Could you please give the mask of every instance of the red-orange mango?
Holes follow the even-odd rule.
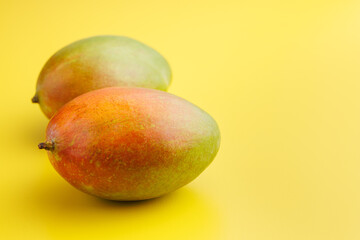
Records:
[[[39,148],[48,149],[48,155],[52,164],[58,173],[73,186],[82,191],[102,198],[116,200],[140,200],[154,198],[178,189],[196,178],[212,161],[217,153],[220,143],[220,132],[217,124],[209,114],[184,99],[162,91],[142,88],[120,88],[116,87],[97,90],[81,95],[68,103],[56,113],[48,124],[46,142],[39,144]]]
[[[168,63],[158,52],[146,45],[133,39],[121,36],[96,36],[75,42],[61,49],[50,58],[45,65],[39,75],[36,88],[36,93],[32,101],[40,104],[41,109],[48,118],[52,117],[55,112],[66,103],[76,97],[82,94],[90,91],[107,87],[124,86],[151,88],[166,91],[171,81],[171,71]]]

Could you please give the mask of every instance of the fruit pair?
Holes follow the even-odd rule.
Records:
[[[99,36],[78,41],[64,48],[51,57],[44,67],[39,77],[34,102],[39,102],[42,110],[48,117],[52,117],[47,128],[46,142],[39,144],[39,148],[46,149],[52,164],[59,174],[75,187],[84,192],[103,198],[115,200],[140,200],[154,198],[175,190],[196,178],[211,162],[217,153],[220,142],[220,133],[217,125],[211,116],[199,108],[183,99],[160,90],[166,90],[170,84],[171,72],[166,60],[157,52],[143,44],[129,38],[113,36]]]

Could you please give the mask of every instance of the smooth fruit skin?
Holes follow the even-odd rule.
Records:
[[[37,83],[36,93],[32,101],[39,103],[41,108],[45,115],[49,118],[67,102],[84,93],[94,90],[108,87],[125,86],[151,88],[166,91],[170,85],[171,79],[171,71],[168,63],[158,52],[146,45],[131,38],[120,36],[96,36],[75,42],[63,48],[53,55],[47,62],[40,73]]]
[[[196,178],[213,160],[219,148],[220,142],[220,134],[218,126],[211,116],[196,106],[181,98],[165,92],[151,89],[139,88],[120,88],[116,87],[102,89],[90,92],[80,96],[69,102],[55,114],[48,125],[46,142],[38,146],[47,149],[51,163],[60,175],[75,187],[84,192],[106,199],[128,201],[154,198],[178,189]]]

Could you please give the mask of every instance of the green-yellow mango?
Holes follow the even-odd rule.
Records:
[[[63,48],[53,55],[47,62],[43,68],[38,78],[36,89],[36,94],[31,101],[39,103],[42,110],[47,117],[51,118],[55,112],[59,110],[65,103],[82,94],[90,91],[106,87],[125,86],[151,88],[166,91],[171,81],[171,71],[168,63],[158,52],[143,43],[127,37],[117,36],[97,36],[75,42]]]

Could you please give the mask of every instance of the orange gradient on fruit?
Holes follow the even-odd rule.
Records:
[[[165,92],[151,89],[139,88],[106,88],[87,93],[69,102],[52,118],[47,128],[47,140],[38,147],[48,150],[50,161],[61,176],[74,186],[84,192],[104,198],[115,200],[139,200],[157,197],[177,189],[195,179],[213,160],[218,150],[220,142],[220,133],[217,125],[213,118],[201,109],[181,98]]]

